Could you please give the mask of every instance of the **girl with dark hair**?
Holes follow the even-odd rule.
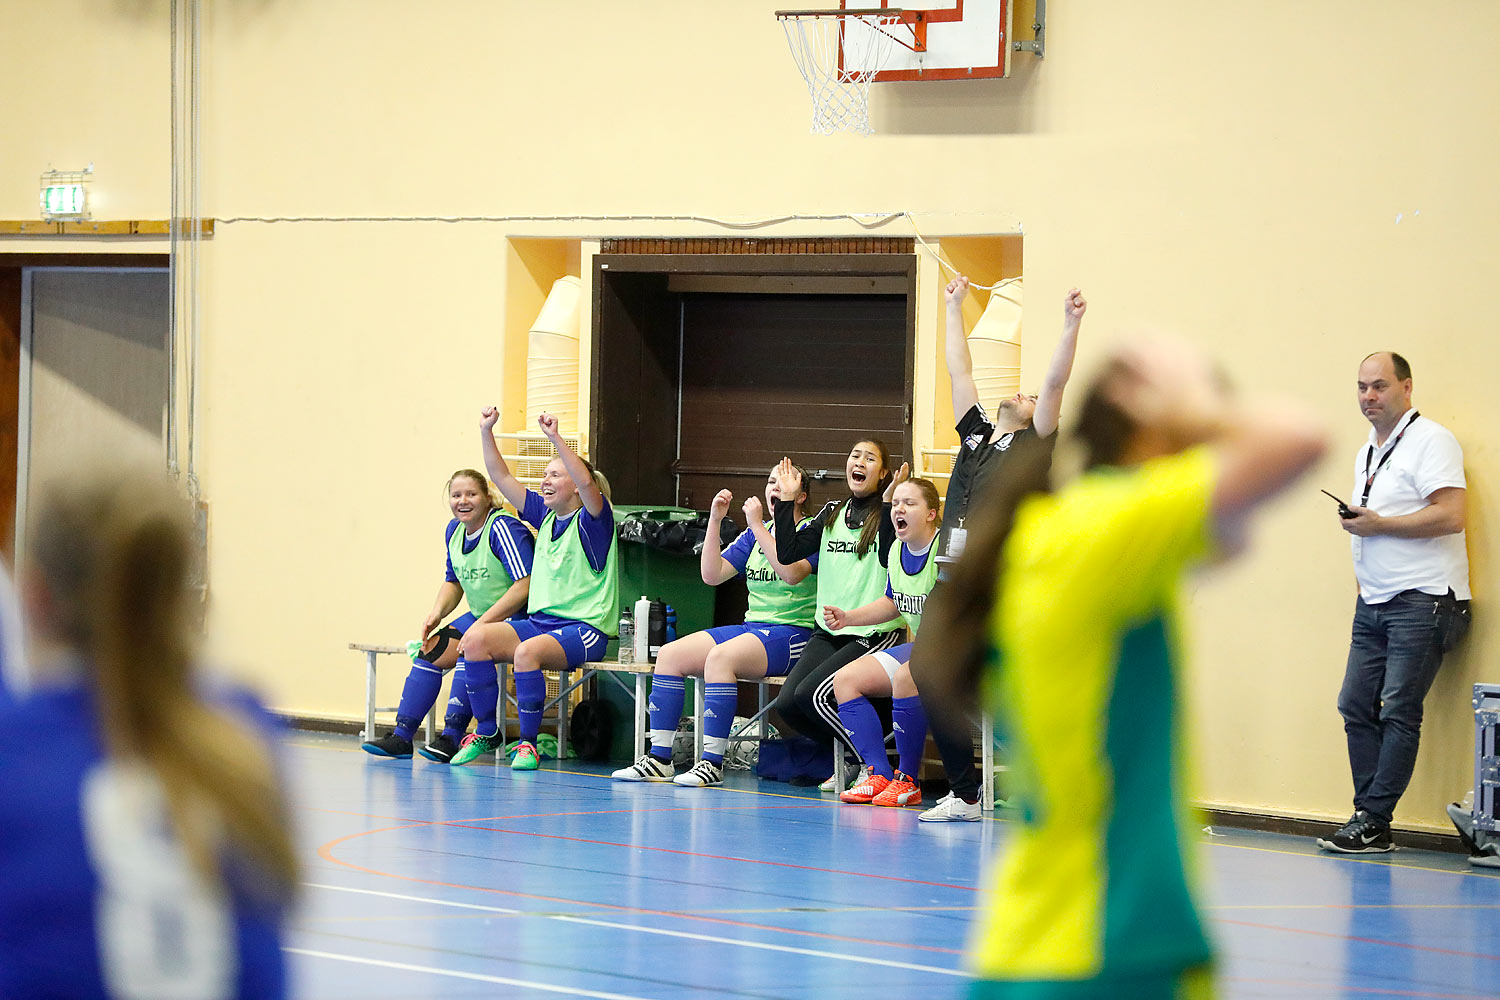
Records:
[[[485,475],[470,468],[454,472],[446,485],[451,518],[444,535],[447,552],[446,577],[421,628],[422,647],[414,659],[396,712],[396,727],[389,736],[364,742],[361,748],[372,755],[406,759],[413,755],[412,737],[440,693],[442,675],[458,664],[460,640],[471,628],[501,621],[526,610],[533,553],[532,534],[518,519],[503,510]],[[471,720],[465,674],[462,670],[454,674],[444,729],[438,737],[418,751],[429,759],[446,764],[455,754]],[[438,629],[438,624],[456,609],[461,599],[466,599],[470,610]]]
[[[1250,513],[1306,472],[1322,455],[1326,443],[1303,408],[1278,402],[1235,409],[1206,360],[1186,345],[1144,344],[1117,351],[1087,393],[1077,431],[1087,450],[1088,471],[1054,494],[1048,491],[1045,450],[1027,445],[979,504],[953,578],[931,596],[917,646],[929,669],[922,692],[946,712],[971,710],[981,687],[994,706],[1010,754],[1018,819],[1001,864],[991,871],[973,941],[974,997],[1117,996],[1168,998],[1211,995],[1211,950],[1193,902],[1191,867],[1183,853],[1197,826],[1186,805],[1187,760],[1181,732],[1179,584],[1190,567],[1236,549]]]
[[[562,439],[555,416],[542,412],[537,423],[559,454],[547,464],[538,492],[530,490],[515,477],[497,447],[493,431],[499,411],[487,406],[481,415],[481,443],[485,465],[500,492],[538,532],[526,616],[469,630],[459,645],[477,730],[466,739],[451,763],[463,764],[500,747],[504,740],[496,721],[500,696],[496,660],[513,664],[520,735],[510,766],[514,770],[536,770],[540,760],[535,747],[547,688],[541,670],[573,667],[602,659],[619,617],[616,533],[607,480]]]
[[[837,704],[836,717],[857,749],[865,766],[863,772],[840,798],[847,803],[872,803],[881,806],[919,805],[922,796],[915,781],[929,725],[910,671],[911,642],[866,655],[840,669],[832,678],[832,693]],[[937,580],[937,565],[933,549],[940,516],[940,500],[936,486],[930,480],[918,478],[898,483],[892,496],[891,516],[896,536],[887,560],[888,581],[883,596],[863,607],[847,610],[834,606],[824,607],[824,622],[834,633],[848,626],[888,620],[898,614],[914,637],[917,633],[927,598]],[[900,765],[893,771],[886,753],[883,726],[869,698],[892,699],[891,716]]]
[[[775,509],[776,559],[784,565],[817,556],[817,602],[819,606],[860,607],[883,595],[886,582],[885,560],[895,536],[888,513],[889,494],[896,482],[907,477],[906,465],[897,477],[890,467],[890,453],[883,442],[866,438],[855,443],[846,462],[847,497],[827,503],[812,520],[799,527],[793,510],[784,504]],[[845,628],[838,636],[817,627],[773,704],[787,726],[827,746],[837,743],[858,756],[841,726],[830,722],[817,703],[832,698],[830,679],[839,668],[871,652],[897,644],[902,636],[899,618],[893,615],[890,620]],[[803,490],[802,476],[788,458],[776,468],[782,496],[796,496]],[[830,780],[824,790],[834,790]]]
[[[65,749],[50,740],[12,740],[0,750],[0,997],[217,997],[232,1000],[275,1000],[288,994],[280,938],[284,914],[295,893],[300,872],[289,813],[269,744],[277,725],[249,693],[204,678],[198,669],[198,596],[189,586],[194,555],[188,505],[161,476],[103,474],[71,479],[47,491],[29,535],[19,586],[30,642],[31,693],[0,709],[0,720],[13,732],[27,731],[40,719],[70,720]]]
[[[700,576],[708,586],[717,586],[740,574],[746,578],[749,600],[745,624],[710,628],[663,645],[654,669],[650,701],[651,750],[628,767],[612,772],[615,779],[637,781],[671,781],[689,788],[722,785],[722,765],[738,699],[738,681],[785,675],[804,650],[816,616],[816,582],[812,577],[817,555],[784,566],[775,559],[775,546],[760,498],[752,496],[743,505],[748,528],[720,552],[706,544],[701,555]],[[703,758],[685,773],[674,776],[671,760],[673,738],[683,712],[685,675],[704,678]],[[806,524],[803,508],[808,496],[805,490],[783,501],[777,470],[773,468],[765,486],[765,502],[773,511],[784,504],[793,508],[797,524]],[[724,489],[712,501],[706,538],[716,540],[733,496]],[[805,484],[807,477],[799,465],[795,467]]]

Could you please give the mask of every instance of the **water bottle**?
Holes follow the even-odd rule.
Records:
[[[621,610],[618,635],[618,645],[617,658],[620,665],[634,664],[634,632],[632,612],[628,607]]]
[[[648,645],[648,637],[651,601],[646,596],[642,595],[635,605],[634,614],[634,662],[638,664],[645,664],[651,662]]]
[[[649,658],[651,662],[655,663],[666,636],[666,604],[659,600],[649,601],[647,624],[648,648]]]
[[[665,641],[669,643],[677,639],[677,617],[675,609],[671,604],[666,605],[665,626]]]

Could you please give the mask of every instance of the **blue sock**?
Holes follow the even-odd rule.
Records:
[[[450,685],[450,696],[447,706],[443,735],[455,741],[461,740],[465,734],[469,723],[473,718],[467,689],[466,670],[461,665],[454,670]]]
[[[894,774],[887,757],[883,733],[878,714],[866,698],[857,697],[838,706],[839,717],[855,748],[859,752],[864,764],[872,768],[877,773],[892,779]]]
[[[727,749],[727,741],[732,725],[738,701],[738,684],[734,682],[722,683],[706,683],[705,688],[705,706],[703,726],[704,736],[703,759],[715,764],[721,764]]]
[[[892,717],[899,760],[899,769],[914,780],[920,766],[927,735],[927,719],[919,696],[905,698],[894,698],[892,704]]]
[[[539,733],[546,693],[546,681],[540,669],[514,673],[516,697],[520,730],[520,740],[534,744]]]
[[[394,735],[409,742],[436,700],[441,686],[442,673],[436,666],[422,659],[416,659],[406,679],[397,711]]]
[[[458,668],[464,672],[470,709],[476,722],[476,734],[493,737],[497,729],[496,717],[498,709],[498,699],[500,695],[496,665],[492,660],[477,661],[460,659]]]
[[[685,682],[681,676],[653,676],[648,707],[651,747],[650,754],[664,761],[670,761],[672,756],[672,745],[676,730],[682,715],[685,696]]]

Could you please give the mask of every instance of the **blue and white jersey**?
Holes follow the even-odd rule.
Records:
[[[285,970],[280,947],[281,913],[233,887],[226,893],[202,881],[171,831],[160,781],[141,766],[108,758],[91,725],[70,732],[65,754],[55,742],[17,739],[0,744],[0,931],[0,997],[75,997],[140,1000],[168,997],[197,1000],[276,1000],[286,996]],[[0,706],[0,724],[22,733],[39,719],[93,720],[92,692],[77,683],[64,687],[39,686],[29,697]],[[244,695],[221,700],[262,722],[270,717]]]
[[[502,512],[492,520],[488,540],[491,552],[504,568],[514,582],[531,575],[534,546],[532,534],[519,519]],[[445,530],[445,553],[455,532],[462,530],[462,523],[456,519],[451,519]],[[453,566],[451,555],[446,555],[446,582],[460,583]],[[479,538],[470,539],[465,537],[462,544],[464,553],[471,552],[480,542]]]

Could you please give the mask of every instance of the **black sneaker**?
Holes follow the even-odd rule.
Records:
[[[1318,838],[1317,843],[1320,848],[1337,853],[1381,853],[1393,851],[1394,847],[1389,826],[1362,810],[1358,810],[1349,821],[1328,839]]]
[[[421,748],[418,752],[426,758],[433,761],[444,764],[448,763],[459,748],[459,743],[448,736],[441,734]]]
[[[413,752],[413,745],[411,741],[399,737],[393,732],[385,737],[363,743],[360,748],[371,755],[391,758],[404,759],[411,759]]]

